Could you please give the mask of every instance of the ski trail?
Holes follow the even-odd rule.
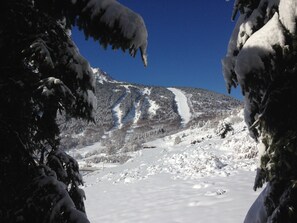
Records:
[[[117,101],[114,105],[112,109],[113,117],[113,118],[115,121],[114,125],[114,129],[118,129],[117,128],[121,129],[123,125],[122,121],[123,117],[123,113],[121,109],[120,110],[120,106],[122,102],[126,97],[128,93],[127,94],[127,90]]]
[[[120,101],[117,103],[116,104],[112,110],[114,119],[115,121],[114,126],[115,130],[117,128],[120,128],[118,129],[122,128],[122,112],[120,108],[120,103],[121,105]]]
[[[191,115],[190,109],[187,102],[187,98],[184,93],[180,90],[175,88],[166,88],[170,91],[175,95],[175,100],[177,104],[178,110],[179,115],[180,115],[182,120],[182,124],[185,125],[190,121]]]

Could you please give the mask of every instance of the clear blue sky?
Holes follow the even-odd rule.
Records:
[[[90,63],[94,67],[99,67],[117,80],[148,85],[167,86],[194,87],[207,89],[226,94],[225,84],[222,73],[221,60],[226,53],[228,42],[234,27],[235,23],[231,21],[233,1],[217,0],[188,0],[184,1],[170,0],[118,0],[123,4],[140,14],[143,18],[146,24],[149,36],[148,55],[148,67],[144,68],[139,54],[134,58],[130,57],[128,52],[124,53],[121,51],[105,50],[92,40],[85,41],[83,34],[76,30],[73,30],[73,38],[79,48],[81,53]],[[233,90],[232,96],[241,98],[239,90]]]

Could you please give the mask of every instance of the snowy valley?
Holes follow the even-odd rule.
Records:
[[[109,127],[102,131],[101,139],[86,146],[81,145],[68,149],[68,153],[77,159],[84,177],[85,184],[83,188],[87,198],[85,203],[88,216],[91,222],[122,223],[128,222],[137,223],[142,222],[171,223],[210,222],[236,223],[242,222],[249,208],[260,192],[253,192],[253,185],[257,163],[257,147],[255,142],[250,136],[243,118],[243,111],[241,103],[229,97],[198,89],[176,88],[160,88],[134,85],[113,80],[106,74],[102,73],[97,78],[100,87],[104,89],[105,93],[101,90],[98,96],[99,102],[103,102],[100,96],[114,102],[106,114],[110,114]],[[71,136],[81,140],[90,133],[90,126],[84,126],[80,123],[72,122],[71,126],[81,130]],[[97,119],[107,119],[101,113],[97,111]],[[145,135],[145,139],[134,137],[140,134]],[[157,128],[158,134],[148,135]],[[101,127],[93,125],[93,132]],[[170,103],[162,100],[170,97]]]
[[[199,222],[206,222],[213,223],[218,222],[233,223],[242,222],[249,208],[260,192],[252,190],[257,162],[257,151],[255,142],[250,137],[242,116],[242,110],[235,110],[230,116],[221,121],[210,121],[201,127],[195,127],[143,144],[144,149],[133,152],[115,154],[111,156],[104,153],[104,147],[99,143],[80,149],[71,150],[72,154],[80,158],[79,163],[84,173],[84,188],[87,198],[85,203],[88,216],[93,223],[106,222],[110,223],[115,222],[158,222],[178,222],[182,223]],[[231,127],[222,138],[226,123]]]

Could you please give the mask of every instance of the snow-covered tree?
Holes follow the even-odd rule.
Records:
[[[128,50],[133,57],[139,49],[145,66],[146,62],[147,32],[142,18],[137,14],[114,0],[9,0],[0,2],[0,55],[0,146],[0,222],[88,222],[83,205],[84,192],[78,187],[83,183],[76,161],[59,148],[59,130],[56,121],[57,112],[65,111],[68,117],[81,118],[93,121],[93,111],[96,101],[94,95],[94,81],[89,64],[80,54],[71,37],[71,27],[77,26],[84,31],[86,37],[91,37],[105,47],[109,45],[115,49]]]
[[[234,130],[231,123],[224,120],[220,122],[219,122],[217,127],[216,128],[215,133],[221,137],[221,138],[225,138],[226,137],[228,133],[233,133],[234,131]]]
[[[228,90],[240,84],[245,100],[245,118],[255,139],[259,141],[260,157],[260,163],[255,182],[254,190],[262,186],[267,181],[268,185],[258,202],[265,204],[265,211],[260,212],[266,216],[259,217],[260,221],[250,218],[254,214],[248,214],[249,218],[246,222],[293,222],[297,222],[297,121],[297,36],[297,0],[235,0],[233,19],[235,19],[238,11],[240,15],[230,40],[227,55],[222,61],[225,78]]]

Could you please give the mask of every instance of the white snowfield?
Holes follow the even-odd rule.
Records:
[[[226,120],[233,124],[234,131],[230,133],[223,139],[216,135],[214,123],[209,123],[201,128],[191,129],[144,144],[150,148],[131,153],[132,158],[127,162],[121,165],[109,165],[98,163],[88,163],[89,167],[97,168],[97,171],[84,175],[85,184],[84,188],[87,198],[85,203],[88,217],[92,223],[191,223],[239,223],[243,221],[248,210],[260,192],[252,190],[257,162],[255,157],[256,147],[254,142],[249,136],[241,116],[235,116]],[[180,138],[181,142],[175,146],[176,138]],[[81,165],[85,165],[85,160],[80,160]],[[82,157],[86,151],[82,149],[81,153]]]
[[[185,125],[189,122],[191,118],[191,114],[190,109],[188,104],[186,95],[180,90],[175,88],[166,88],[169,90],[175,95],[175,100],[177,104],[178,110],[178,112],[182,120],[182,124]]]

